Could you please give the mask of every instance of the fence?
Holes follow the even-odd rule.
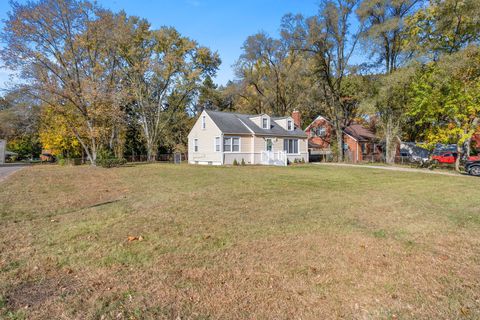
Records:
[[[166,153],[164,154],[158,154],[155,161],[160,162],[174,162],[178,162],[178,157],[176,161],[175,156],[177,153]],[[129,162],[145,162],[149,161],[147,155],[131,155],[123,157]],[[180,161],[183,162],[188,160],[188,155],[187,153],[178,153],[179,154],[180,154]]]
[[[353,160],[353,156],[351,152],[345,152],[344,157],[344,162],[349,163],[386,163],[386,159],[384,155],[380,153],[372,154],[364,154],[361,156],[361,160],[356,162]],[[310,162],[337,162],[338,160],[336,156],[332,153],[327,154],[310,154],[309,159]],[[408,165],[421,165],[422,161],[418,159],[415,159],[411,156],[395,156],[394,161],[395,164]]]
[[[163,154],[158,154],[154,162],[160,162],[179,163],[188,161],[188,153],[165,153]],[[67,165],[74,165],[91,164],[87,157],[81,158],[67,158],[57,159],[52,157],[47,160],[39,161],[34,161],[42,164],[53,163],[59,163]],[[122,157],[128,161],[126,162],[135,163],[148,162],[148,158],[147,155],[129,155]]]

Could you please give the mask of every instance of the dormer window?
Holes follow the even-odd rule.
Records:
[[[287,120],[287,129],[288,131],[292,131],[294,130],[293,121],[291,120]]]
[[[266,117],[263,117],[262,120],[262,128],[265,129],[269,129],[269,121],[267,120],[270,120]]]

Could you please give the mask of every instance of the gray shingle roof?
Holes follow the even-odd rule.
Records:
[[[223,133],[232,134],[251,134],[253,132],[257,135],[289,137],[295,137],[306,138],[307,136],[304,131],[296,127],[293,131],[288,131],[273,121],[271,121],[271,129],[263,129],[254,123],[250,118],[261,116],[259,115],[251,115],[235,113],[206,110],[206,112]],[[272,120],[277,120],[282,118],[272,118]]]

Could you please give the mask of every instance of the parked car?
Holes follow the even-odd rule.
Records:
[[[437,164],[441,163],[446,164],[454,164],[458,155],[456,152],[444,151],[446,152],[441,152],[432,154],[431,159],[432,163]]]
[[[480,176],[480,160],[477,160],[473,161],[470,160],[465,163],[465,170],[468,174],[476,176]]]

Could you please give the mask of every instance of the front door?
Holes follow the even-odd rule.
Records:
[[[272,139],[266,139],[266,151],[273,151],[273,144]]]

